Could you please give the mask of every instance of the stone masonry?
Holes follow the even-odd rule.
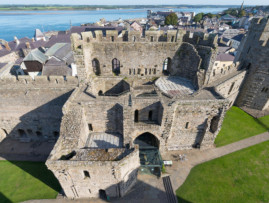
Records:
[[[266,64],[268,49],[268,20],[258,20],[254,19],[252,28],[245,40],[244,46],[250,43],[248,36],[258,33],[256,43],[250,45],[255,51],[250,50],[246,60],[250,62],[246,64],[245,48],[241,48],[240,60],[232,65],[221,76],[212,74],[214,64],[218,50],[217,36],[213,34],[207,35],[203,33],[191,33],[180,30],[170,31],[166,34],[161,31],[146,31],[145,36],[141,37],[140,33],[123,31],[119,36],[118,31],[97,31],[71,35],[73,53],[77,67],[78,77],[38,76],[33,80],[29,76],[9,77],[0,77],[0,140],[14,139],[20,142],[30,142],[35,141],[56,143],[47,160],[46,164],[58,179],[67,197],[73,199],[96,197],[107,195],[111,197],[122,197],[129,191],[136,182],[138,168],[140,167],[139,148],[134,142],[147,134],[158,149],[162,153],[168,150],[178,150],[196,148],[209,148],[213,146],[216,137],[221,128],[223,119],[228,108],[232,106],[236,99],[239,104],[254,106],[261,109],[268,108],[268,79],[266,75]],[[251,92],[257,85],[261,88],[260,93],[250,101],[249,96]],[[260,95],[267,93],[267,97]],[[241,90],[240,97],[236,98]],[[261,55],[257,56],[258,50]]]

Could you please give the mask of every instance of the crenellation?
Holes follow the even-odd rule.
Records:
[[[13,76],[0,78],[0,82],[1,86],[0,89],[13,88],[30,88],[37,87],[41,88],[56,87],[74,87],[78,86],[78,79],[77,77],[69,76],[63,77],[65,76],[36,76],[33,80],[33,78],[27,75],[21,75],[17,76]]]

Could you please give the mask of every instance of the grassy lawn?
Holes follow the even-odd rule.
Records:
[[[44,163],[38,162],[20,162],[0,161],[0,203],[15,202],[19,202],[28,200],[33,199],[48,199],[55,198],[60,190],[60,186],[57,180],[54,176],[51,171],[48,170]]]
[[[266,116],[258,119],[254,118],[239,108],[233,106],[226,114],[221,130],[217,136],[215,143],[217,147],[223,146],[243,139],[265,132],[269,130],[269,115]]]
[[[207,202],[226,202],[228,203],[269,202],[269,141],[263,143],[238,151],[225,156],[199,165],[193,168],[190,174],[185,182],[176,192],[179,202]]]

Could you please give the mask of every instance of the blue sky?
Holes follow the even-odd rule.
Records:
[[[242,2],[242,0],[202,0],[204,1],[198,0],[134,0],[104,0],[100,1],[92,0],[0,0],[0,4],[61,4],[80,5],[78,4],[87,5],[150,5],[155,4],[153,5],[172,4],[199,4],[218,5],[240,5]],[[245,0],[245,5],[268,5],[269,1],[267,0]]]

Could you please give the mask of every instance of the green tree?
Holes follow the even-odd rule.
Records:
[[[242,17],[247,15],[246,14],[245,10],[241,10],[238,15],[238,17]]]
[[[165,24],[168,25],[177,25],[178,21],[178,16],[174,13],[169,14],[168,16],[166,16],[165,20]]]
[[[196,23],[201,21],[204,15],[204,13],[197,13],[199,14],[195,15],[194,19],[194,23],[195,21]]]
[[[208,13],[204,15],[207,16],[209,18],[213,18],[214,16],[212,15],[214,14]]]

